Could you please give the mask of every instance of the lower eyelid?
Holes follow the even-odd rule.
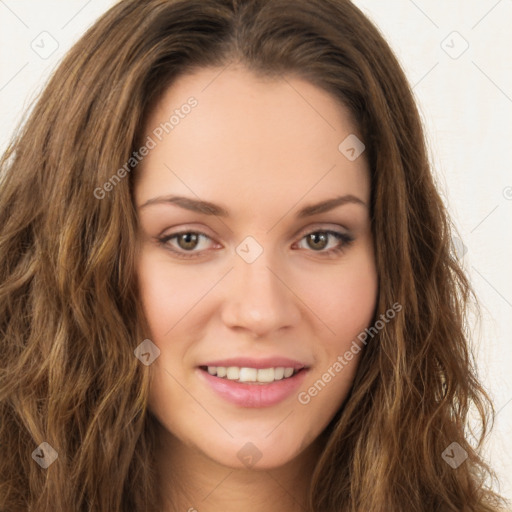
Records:
[[[327,250],[315,251],[311,249],[312,252],[322,253],[328,253],[336,250],[342,249],[354,241],[354,238],[350,235],[346,233],[339,232],[331,230],[317,230],[306,233],[302,235],[297,243],[302,242],[308,235],[319,233],[323,233],[329,235],[337,241],[337,245]]]
[[[327,250],[314,251],[312,248],[310,252],[321,254],[329,254],[329,253],[341,250],[354,241],[354,237],[353,237],[347,233],[324,229],[325,230],[320,229],[311,231],[301,234],[297,243],[301,242],[309,235],[317,233],[325,233],[338,240],[338,245]],[[189,230],[191,231],[183,231],[163,236],[156,239],[160,244],[164,246],[168,244],[172,240],[176,240],[180,235],[189,234],[196,234],[211,241],[215,244],[214,239],[205,233]],[[184,257],[192,257],[199,256],[209,249],[199,250],[186,250],[178,248],[171,248],[170,250],[175,253]]]

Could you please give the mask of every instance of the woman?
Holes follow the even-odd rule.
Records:
[[[50,81],[22,131],[2,159],[0,321],[2,331],[0,501],[1,510],[116,511],[237,510],[250,504],[252,510],[367,511],[498,511],[503,501],[484,484],[491,471],[464,435],[470,406],[481,415],[483,441],[492,407],[473,370],[464,318],[472,289],[451,251],[449,220],[431,176],[418,114],[405,76],[379,32],[355,6],[343,0],[148,0],[122,0],[102,17],[71,50]]]

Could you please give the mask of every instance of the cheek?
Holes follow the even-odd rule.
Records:
[[[352,260],[335,275],[331,274],[330,279],[325,279],[323,289],[315,288],[316,292],[314,296],[310,295],[310,300],[315,301],[324,327],[321,331],[324,335],[316,336],[316,358],[317,364],[298,395],[298,400],[306,416],[317,418],[318,425],[327,425],[346,398],[355,376],[360,358],[364,349],[358,337],[371,323],[375,310],[378,288],[378,281],[374,261],[369,251]]]
[[[354,252],[348,260],[334,270],[332,267],[323,273],[318,273],[313,280],[302,278],[302,292],[306,302],[317,315],[319,324],[323,324],[322,332],[326,333],[321,337],[324,348],[330,350],[344,350],[344,346],[349,346],[354,338],[367,327],[372,320],[375,311],[378,289],[378,279],[373,256],[370,250],[366,249],[362,251]]]
[[[177,271],[175,265],[169,265],[168,259],[165,254],[158,254],[158,250],[148,249],[142,256],[139,262],[138,271],[140,291],[143,307],[154,337],[159,338],[165,335],[179,319],[184,317],[199,299],[211,286],[208,279],[199,279],[191,266]]]
[[[353,336],[355,331],[359,332],[368,326],[372,319],[376,305],[377,291],[377,278],[374,269],[368,268],[366,271],[354,272],[346,276],[338,296],[338,301],[336,305],[337,313],[333,312],[335,324],[339,331],[348,329]]]

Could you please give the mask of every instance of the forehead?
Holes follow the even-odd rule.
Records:
[[[369,173],[364,155],[351,162],[339,149],[340,143],[353,134],[360,136],[347,108],[329,93],[300,78],[286,76],[276,79],[263,79],[242,68],[230,67],[223,69],[205,68],[180,77],[169,87],[149,114],[144,133],[155,140],[156,145],[138,166],[136,192],[141,200],[167,192],[191,192],[202,198],[230,196],[232,202],[237,197],[242,203],[250,198],[266,196],[286,204],[299,201],[302,195],[308,194],[308,199],[325,199],[326,195],[356,193],[366,202],[369,197]],[[183,107],[194,103],[194,108]]]

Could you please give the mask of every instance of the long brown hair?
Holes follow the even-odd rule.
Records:
[[[238,61],[260,76],[275,78],[297,75],[328,91],[350,108],[363,136],[372,179],[371,206],[379,291],[376,319],[397,301],[404,310],[366,346],[350,395],[328,428],[328,439],[311,482],[309,509],[315,512],[496,511],[502,500],[488,488],[493,474],[478,454],[493,409],[477,378],[469,345],[468,306],[475,302],[471,287],[451,249],[451,224],[431,176],[420,120],[408,82],[389,47],[372,23],[349,0],[123,0],[102,16],[72,48],[53,75],[30,116],[3,156],[0,172],[0,511],[160,511],[153,456],[155,444],[154,422],[147,408],[150,372],[132,353],[149,332],[140,304],[135,266],[137,254],[137,217],[133,202],[133,178],[136,166],[107,193],[96,194],[130,158],[139,145],[149,108],[178,75],[206,66],[224,67]],[[59,454],[57,460],[44,470],[30,456],[45,441]],[[475,447],[464,438],[470,408],[478,412],[482,424]],[[441,455],[454,442],[469,456],[457,469],[450,467]]]

